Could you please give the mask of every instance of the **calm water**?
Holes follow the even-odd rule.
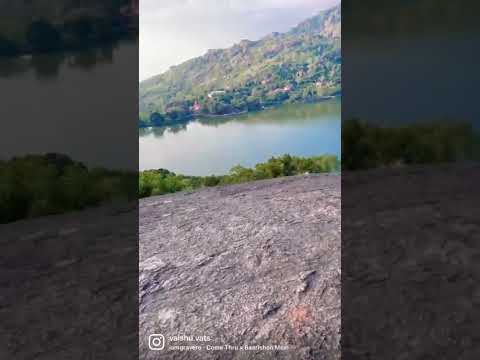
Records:
[[[365,39],[357,39],[353,34],[342,39],[342,55],[349,61],[342,67],[343,115],[344,119],[357,118],[386,125],[395,125],[401,123],[443,121],[476,121],[480,116],[480,108],[478,104],[478,84],[480,80],[480,73],[478,69],[478,59],[480,55],[478,44],[478,34],[462,33],[447,35],[441,34],[406,36],[386,39],[373,37]],[[385,84],[383,91],[381,84]]]
[[[232,118],[203,119],[173,128],[155,128],[145,129],[140,132],[139,144],[140,170],[163,168],[182,174],[191,175],[225,174],[235,165],[251,166],[267,160],[271,157],[286,154],[301,156],[310,156],[324,154],[333,154],[340,157],[341,145],[341,102],[339,98],[320,103],[310,104],[287,105],[277,108],[256,113],[247,114]]]
[[[138,94],[138,76],[135,70],[138,66],[138,43],[133,40],[126,40],[102,48],[0,60],[0,92],[2,96],[0,111],[0,148],[0,160],[27,154],[41,154],[49,152],[62,153],[91,166],[138,169],[137,126],[138,110],[135,104]]]

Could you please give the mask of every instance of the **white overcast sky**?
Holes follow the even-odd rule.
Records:
[[[202,55],[209,49],[218,48],[226,48],[243,39],[256,40],[274,31],[285,32],[305,19],[340,2],[340,0],[140,0],[140,80],[162,73],[172,66],[194,57]]]

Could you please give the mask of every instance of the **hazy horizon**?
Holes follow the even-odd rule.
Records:
[[[302,21],[340,3],[339,0],[165,0],[160,4],[155,0],[141,0],[140,5],[140,64],[139,77],[141,81],[164,72],[172,66],[202,55],[209,49],[226,48],[238,42],[243,39],[256,40],[273,32],[285,32],[297,25]]]

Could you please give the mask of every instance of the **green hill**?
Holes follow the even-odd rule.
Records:
[[[140,126],[154,125],[158,126],[167,125],[200,115],[223,115],[255,110],[285,102],[315,101],[322,97],[338,94],[341,90],[340,5],[321,13],[299,25],[287,33],[273,33],[257,41],[244,40],[228,49],[210,50],[204,55],[170,68],[167,72],[144,81],[140,85]]]

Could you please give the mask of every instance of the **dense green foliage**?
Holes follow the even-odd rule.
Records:
[[[475,159],[478,152],[478,140],[470,124],[460,123],[441,123],[415,124],[396,127],[383,127],[356,120],[345,121],[342,130],[342,169],[347,170],[354,170],[407,164],[428,164]]]
[[[0,35],[0,56],[13,56],[17,54],[19,50],[17,44],[13,41],[5,37]]]
[[[100,204],[106,201],[125,198],[134,199],[137,195],[136,191],[137,174],[101,169],[89,169],[81,163],[73,161],[66,156],[55,154],[49,154],[42,156],[36,155],[22,157],[0,162],[0,224],[25,218],[66,212]]]
[[[405,36],[435,34],[436,36],[440,33],[451,35],[457,33],[464,35],[470,28],[478,32],[478,13],[480,9],[480,3],[476,0],[450,1],[418,0],[413,1],[395,0],[382,2],[377,0],[364,0],[343,2],[342,13],[342,19],[348,26],[349,40],[357,41],[353,38],[366,36],[370,39],[374,37],[382,37],[388,39]]]
[[[31,47],[34,52],[40,52],[56,50],[60,48],[62,41],[60,33],[54,26],[44,21],[41,20],[32,22],[27,31],[27,42]]]
[[[258,41],[244,40],[230,48],[221,50],[210,50],[205,55],[188,61],[172,68],[163,74],[144,81],[140,85],[140,127],[170,125],[187,120],[195,116],[223,115],[255,110],[287,102],[313,101],[340,93],[341,83],[340,20],[340,7],[338,6],[310,19],[285,34],[274,33]]]
[[[141,172],[139,176],[139,196],[144,197],[173,193],[178,191],[191,190],[202,187],[207,187],[253,181],[309,173],[319,173],[335,171],[339,169],[339,163],[337,157],[328,155],[305,158],[291,156],[287,154],[281,157],[273,157],[265,163],[258,164],[253,168],[247,168],[240,166],[236,166],[232,168],[229,174],[221,176],[209,176],[203,177],[178,175],[163,169],[157,170],[149,170]]]
[[[51,1],[39,0],[34,3],[24,0],[15,1],[16,5],[8,4],[9,0],[0,0],[0,4],[6,3],[4,7],[5,11],[0,15],[0,56],[12,56],[24,53],[40,53],[60,50],[84,48],[94,46],[115,40],[128,34],[136,27],[136,19],[135,14],[128,14],[131,0],[110,0],[103,2],[84,0]]]

